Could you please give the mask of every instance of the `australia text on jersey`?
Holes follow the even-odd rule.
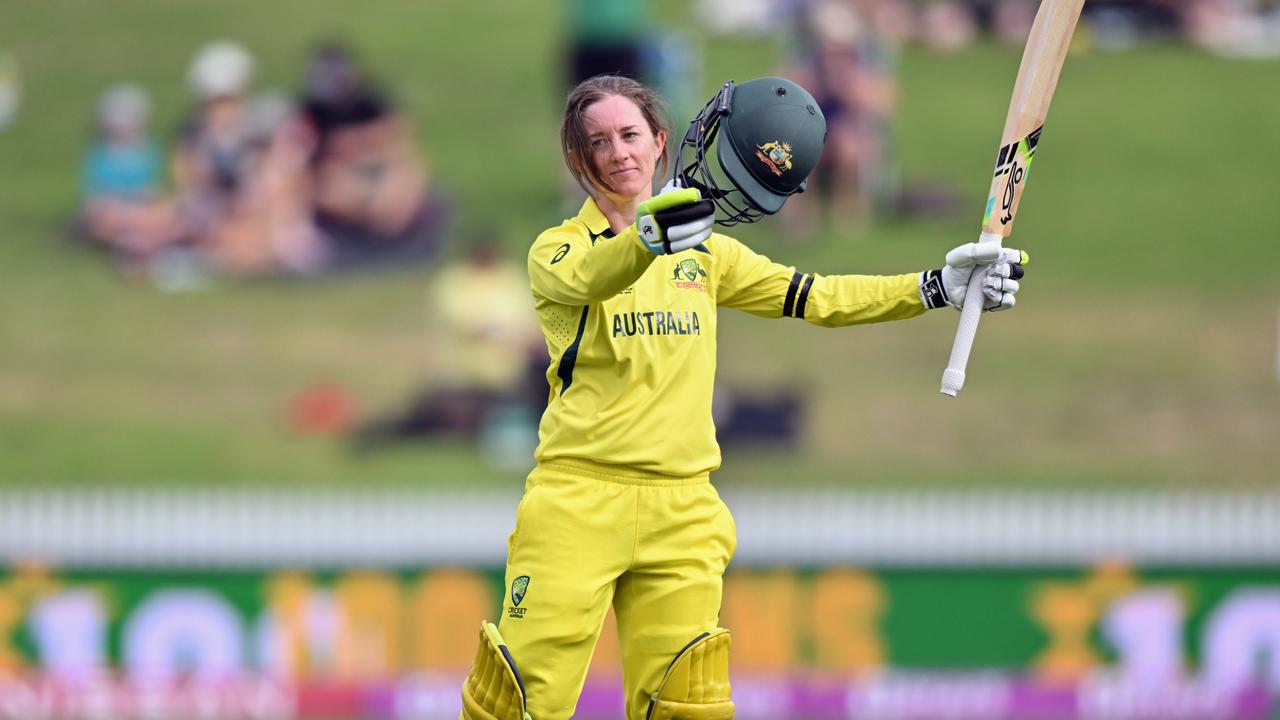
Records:
[[[701,325],[696,311],[658,311],[618,313],[613,315],[612,330],[612,337],[628,337],[636,335],[701,335]]]

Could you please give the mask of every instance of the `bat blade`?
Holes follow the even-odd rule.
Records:
[[[1082,10],[1084,0],[1044,0],[1037,13],[1023,54],[1001,137],[1001,141],[982,225],[983,233],[1009,237],[1031,164],[1074,30]]]
[[[980,242],[1000,242],[1010,235],[1048,110],[1084,0],[1042,0],[1024,50],[1003,130],[982,222]],[[943,375],[941,393],[955,397],[964,385],[966,368],[982,309],[985,266],[974,269],[968,288],[948,366]]]

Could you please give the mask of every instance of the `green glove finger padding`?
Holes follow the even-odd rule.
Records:
[[[481,626],[480,641],[475,662],[463,686],[462,695],[463,707],[458,720],[531,720],[526,708],[523,682],[515,663],[495,625],[485,621]]]
[[[730,637],[728,629],[718,628],[698,637],[676,656],[665,675],[659,690],[652,694],[646,720],[733,720],[735,712],[734,705],[730,699],[729,662]]]
[[[637,216],[648,214],[652,215],[665,210],[698,202],[702,196],[696,188],[680,188],[663,192],[639,205],[637,209]]]

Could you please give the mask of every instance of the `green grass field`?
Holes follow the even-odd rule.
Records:
[[[535,4],[476,1],[463,3],[183,2],[50,0],[0,3],[0,49],[14,50],[23,68],[24,113],[0,140],[0,483],[510,483],[518,476],[486,467],[469,448],[435,443],[357,459],[331,440],[293,436],[285,424],[288,398],[311,382],[334,381],[352,388],[365,412],[391,409],[432,376],[427,270],[309,283],[256,283],[169,295],[119,281],[100,258],[65,244],[63,228],[76,199],[75,172],[94,97],[106,84],[128,78],[154,92],[156,127],[166,135],[183,112],[183,74],[191,53],[206,39],[235,36],[259,54],[263,84],[293,88],[305,49],[317,37],[339,34],[351,39],[411,113],[439,180],[457,196],[462,228],[499,223],[516,257],[540,229],[560,219],[556,130],[559,96],[557,13]],[[729,453],[718,482],[996,483],[1079,484],[1268,483],[1280,465],[1280,393],[1275,370],[1277,307],[1280,301],[1280,229],[1277,64],[1220,60],[1185,47],[1156,46],[1125,54],[1086,53],[1069,58],[1018,224],[1017,242],[1035,256],[1018,310],[984,324],[962,397],[947,401],[936,392],[957,318],[948,312],[897,325],[835,331],[726,314],[721,335],[721,381],[733,386],[795,384],[811,391],[807,441],[797,455]],[[945,182],[962,194],[968,211],[951,220],[903,221],[801,243],[788,242],[786,213],[739,236],[776,259],[818,272],[902,272],[938,265],[945,250],[973,238],[1018,58],[1018,51],[983,45],[950,57],[909,50],[902,59],[901,159],[906,180]],[[708,95],[724,77],[743,79],[774,71],[780,48],[768,39],[706,39],[704,82]],[[685,20],[681,3],[662,3],[665,20]]]

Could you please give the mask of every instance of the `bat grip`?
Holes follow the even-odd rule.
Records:
[[[941,393],[954,398],[964,385],[966,367],[979,323],[984,303],[983,286],[989,264],[975,266],[969,281],[961,314],[948,365],[942,376]],[[984,234],[980,238],[980,242],[1001,242],[1001,236]]]

